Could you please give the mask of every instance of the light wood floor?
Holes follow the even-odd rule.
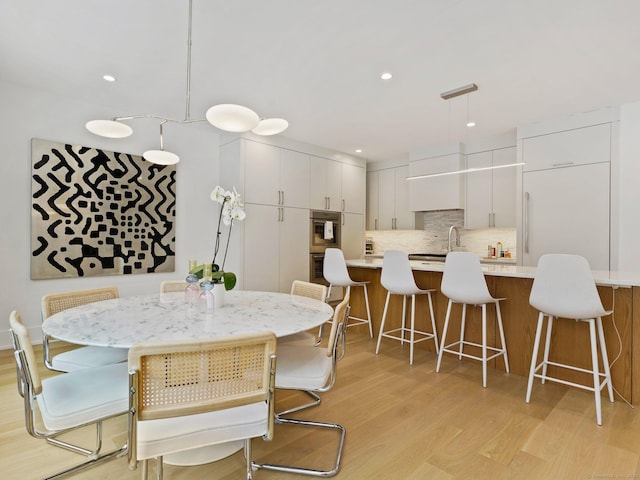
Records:
[[[435,354],[418,349],[413,368],[408,365],[408,348],[403,349],[395,342],[383,342],[380,355],[374,355],[375,343],[366,336],[350,333],[347,355],[339,364],[337,385],[323,396],[322,405],[298,414],[305,418],[342,423],[348,429],[342,467],[337,479],[549,479],[640,478],[640,409],[633,409],[621,401],[611,405],[603,396],[603,427],[596,426],[592,394],[555,384],[535,385],[531,405],[524,403],[526,383],[523,377],[490,370],[487,390],[481,387],[481,367],[473,361],[444,358],[441,373],[435,374]],[[71,465],[80,457],[28,436],[24,428],[22,402],[15,387],[15,371],[11,352],[2,350],[0,369],[0,476],[5,479],[27,480],[40,478]],[[332,435],[289,426],[278,426],[272,443],[254,440],[254,458],[283,463],[298,462],[325,468],[336,438]],[[165,466],[165,479],[243,479],[243,457],[238,453],[219,462],[195,467]],[[140,477],[140,470],[129,472],[125,459],[118,458],[69,478],[78,479],[132,479]],[[126,425],[123,417],[109,425],[106,447],[124,442]],[[301,478],[293,475],[259,470],[255,474],[255,479]],[[278,394],[278,406],[283,407],[297,399],[285,392]]]

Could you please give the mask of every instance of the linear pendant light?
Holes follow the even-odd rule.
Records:
[[[161,165],[169,165],[178,163],[179,159],[178,155],[163,149],[163,125],[168,122],[181,124],[207,121],[212,125],[220,130],[237,133],[250,131],[259,135],[273,135],[281,133],[288,128],[288,123],[285,119],[275,118],[262,119],[250,108],[234,104],[223,104],[212,106],[207,110],[205,119],[190,119],[190,101],[192,30],[192,0],[189,0],[188,25],[187,82],[185,118],[181,120],[147,114],[113,118],[109,120],[91,120],[84,125],[88,131],[102,137],[111,138],[124,138],[130,136],[133,132],[132,128],[122,121],[143,118],[152,118],[160,120],[160,150],[148,150],[143,153],[145,160]]]
[[[417,175],[415,175],[406,177],[407,180],[414,180],[435,177],[450,175],[471,173],[473,172],[520,166],[525,164],[523,161],[515,163],[484,167],[470,168],[459,170]],[[472,83],[440,94],[441,98],[445,100],[449,100],[458,96],[465,95],[478,90],[478,86],[474,83]],[[467,103],[467,127],[471,126],[468,117],[468,100]],[[451,109],[449,114],[451,117]]]

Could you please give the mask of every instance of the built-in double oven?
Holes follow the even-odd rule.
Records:
[[[340,248],[341,245],[340,240],[341,234],[340,230],[341,224],[341,216],[340,212],[321,211],[312,211],[310,213],[310,281],[314,283],[327,284],[323,275],[324,253],[327,248]]]

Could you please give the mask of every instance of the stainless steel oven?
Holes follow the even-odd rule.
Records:
[[[323,272],[324,257],[324,253],[310,253],[310,282],[319,284],[328,285],[328,282],[324,279]]]
[[[334,247],[335,248],[340,248],[340,241],[341,215],[339,212],[317,211],[312,210],[310,217],[310,253],[320,253],[324,252],[326,248]]]
[[[341,214],[338,212],[320,211],[310,211],[310,245],[309,249],[310,255],[310,282],[328,285],[323,276],[324,253],[327,248],[340,248],[341,224]]]

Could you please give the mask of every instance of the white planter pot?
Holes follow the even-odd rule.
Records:
[[[225,287],[223,283],[219,283],[214,285],[213,291],[214,301],[214,309],[220,308],[220,307],[224,306],[225,302],[225,291],[226,293]]]

